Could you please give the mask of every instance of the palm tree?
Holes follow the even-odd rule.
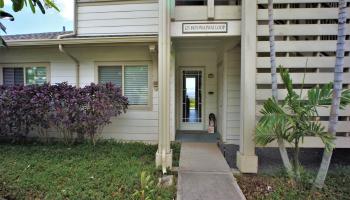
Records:
[[[342,84],[343,76],[344,60],[345,48],[346,30],[346,26],[347,16],[346,9],[347,5],[346,0],[339,0],[338,34],[336,54],[336,61],[334,71],[334,79],[332,103],[329,122],[328,132],[334,136],[336,135],[336,127],[338,119],[340,102],[341,98]],[[333,152],[333,148],[328,151],[324,150],[322,161],[316,178],[314,183],[314,187],[321,188],[325,185],[324,184],[328,171]]]
[[[333,148],[333,144],[334,136],[328,133],[319,120],[313,121],[314,116],[318,116],[317,109],[321,107],[330,107],[331,105],[333,91],[331,83],[320,87],[318,86],[308,90],[307,94],[307,98],[303,98],[302,91],[299,95],[294,91],[292,80],[287,70],[281,67],[280,72],[281,78],[285,87],[287,90],[287,95],[283,102],[279,103],[276,99],[270,98],[265,102],[261,111],[262,116],[259,121],[256,127],[255,143],[265,146],[270,143],[279,139],[286,141],[294,145],[294,149],[293,153],[294,157],[292,176],[295,180],[300,181],[299,145],[306,136],[315,136],[321,139],[328,151]],[[350,104],[350,90],[341,91],[340,108],[344,108]]]
[[[268,5],[269,25],[269,31],[270,51],[271,72],[272,86],[272,97],[278,101],[278,95],[277,74],[276,60],[275,43],[274,27],[273,6],[273,0],[268,0]],[[288,174],[291,175],[292,168],[288,155],[287,151],[285,147],[284,142],[282,138],[278,138],[277,141],[283,164]]]

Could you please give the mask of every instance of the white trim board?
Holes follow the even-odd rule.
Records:
[[[210,36],[214,37],[219,36],[240,36],[241,34],[241,21],[236,20],[238,21],[181,21],[171,22],[171,37],[206,37]],[[183,28],[183,24],[187,24],[188,23],[199,24],[204,23],[208,24],[213,23],[227,23],[227,32],[225,33],[183,33],[182,26]]]

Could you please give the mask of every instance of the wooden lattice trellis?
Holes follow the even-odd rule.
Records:
[[[274,0],[274,10],[277,64],[282,65],[290,70],[293,81],[296,88],[300,88],[302,84],[304,72],[306,72],[305,84],[304,88],[310,88],[319,85],[327,84],[333,80],[333,71],[335,63],[335,54],[337,39],[338,4],[336,0]],[[267,0],[258,0],[257,21],[257,37],[256,98],[257,104],[256,111],[257,117],[259,117],[262,104],[267,98],[271,97],[271,81],[270,68],[269,47],[268,10]],[[343,110],[341,110],[337,130],[337,139],[336,143],[338,148],[350,148],[350,106]],[[350,47],[350,24],[347,24],[347,30],[344,75],[343,83],[344,88],[350,88],[350,59],[349,55]],[[328,124],[329,109],[319,109],[319,118],[326,127]],[[312,147],[316,147],[320,146],[321,142],[314,142],[312,138],[306,141],[305,146]],[[279,99],[284,98],[286,93],[279,78]],[[348,16],[350,16],[350,3],[348,3]]]

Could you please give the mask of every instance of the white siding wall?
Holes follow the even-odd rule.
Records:
[[[226,113],[226,142],[235,144],[239,145],[240,135],[240,77],[240,48],[236,48],[225,53],[225,65],[226,69],[224,74],[226,81],[226,85],[227,85],[226,89],[227,95],[226,94],[227,102],[227,106],[224,110]]]
[[[207,129],[208,127],[208,117],[211,112],[217,115],[217,80],[216,51],[208,49],[181,49],[176,51],[176,63],[177,71],[181,67],[205,67],[205,73],[203,76],[203,80],[205,84],[204,88],[203,97],[205,101],[205,106],[203,111],[204,113],[204,128]],[[180,113],[181,103],[180,95],[177,95],[176,99],[177,105],[177,112]],[[177,128],[179,128],[179,114],[177,114]],[[215,78],[208,78],[208,74],[213,74]],[[209,96],[208,92],[213,92],[215,93]],[[177,84],[177,88],[181,88],[179,84]]]
[[[139,3],[131,2],[126,3],[121,1],[122,2],[112,2],[82,3],[78,3],[77,24],[77,31],[79,36],[118,35],[153,35],[158,33],[158,3],[156,2]]]
[[[241,76],[240,69],[240,58],[241,54],[240,49],[240,45],[225,51],[221,52],[218,57],[218,104],[218,130],[222,137],[223,142],[230,144],[235,144],[239,145],[240,137],[240,76]],[[219,67],[219,65],[222,65],[222,71]]]
[[[175,85],[176,67],[176,55],[174,50],[172,48],[171,55],[171,70],[170,75],[171,79],[170,84],[170,107],[171,105],[170,111],[171,115],[170,116],[170,137],[171,141],[175,141],[176,127],[176,121],[175,123],[176,117],[176,113],[175,109],[176,105],[175,106],[176,95],[175,91],[176,83]]]
[[[224,70],[224,60],[222,55],[218,55],[217,68],[217,103],[218,113],[216,117],[217,123],[217,131],[221,136],[221,137],[225,143],[226,141],[226,136],[222,133],[226,132],[226,127],[225,129],[226,124],[224,120],[225,118],[226,120],[226,105],[224,89],[225,84],[224,75],[225,71]]]
[[[79,59],[81,63],[80,78],[82,86],[89,84],[96,81],[97,76],[95,62],[118,62],[118,63],[134,61],[142,61],[152,63],[147,44],[142,46],[110,46],[106,47],[96,46],[89,46],[70,48],[66,49]],[[140,110],[129,108],[126,114],[124,114],[112,120],[113,123],[104,128],[103,137],[108,138],[112,138],[126,140],[138,140],[154,142],[158,140],[158,92],[152,89],[152,105],[150,109]],[[12,48],[0,50],[0,67],[5,63],[16,63],[41,62],[50,63],[51,75],[51,83],[57,83],[66,81],[70,84],[76,84],[76,71],[75,64],[63,54],[59,52],[57,47],[53,48],[25,48]],[[153,75],[152,80],[149,84],[153,84],[157,77]],[[150,66],[149,70],[156,71],[156,67]],[[0,74],[3,72],[0,69]]]

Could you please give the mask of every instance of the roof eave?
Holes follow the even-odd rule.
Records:
[[[70,44],[70,45],[79,44],[92,44],[113,43],[152,43],[157,42],[157,36],[155,35],[151,35],[149,36],[133,36],[111,37],[95,37],[79,38],[75,38],[53,39],[48,39],[44,40],[42,39],[32,40],[34,39],[28,40],[20,40],[6,41],[6,42],[9,47],[28,46],[39,46],[56,45],[61,44],[65,45]]]

